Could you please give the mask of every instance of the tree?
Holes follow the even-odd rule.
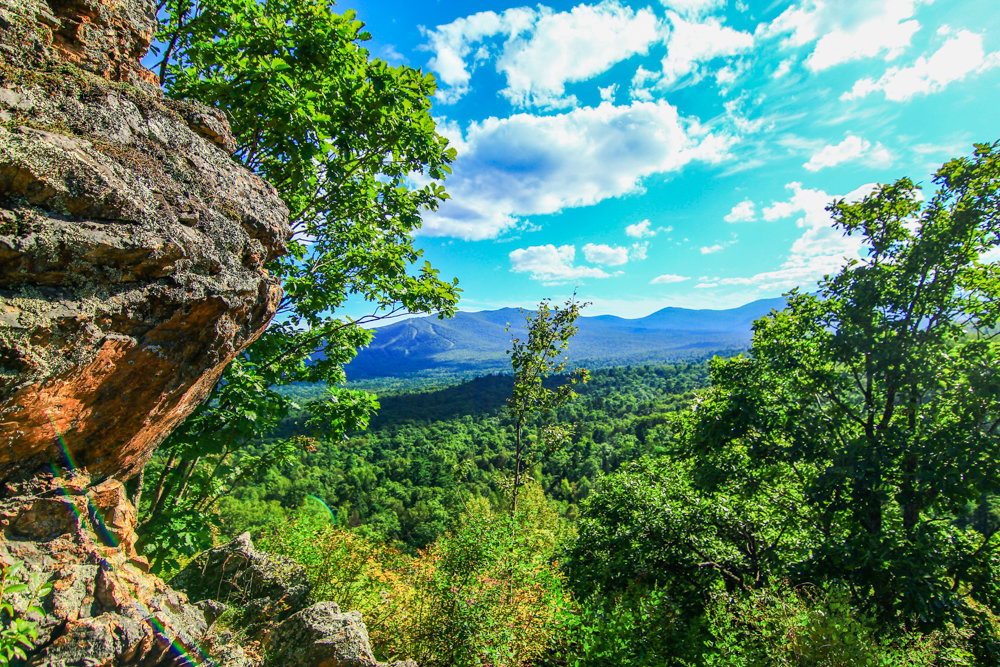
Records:
[[[989,616],[1000,612],[1000,590],[995,574],[1000,563],[1000,543],[996,521],[977,531],[973,517],[979,499],[1000,489],[1000,345],[995,341],[1000,310],[1000,265],[983,259],[1000,245],[1000,143],[977,145],[971,157],[950,160],[933,177],[938,190],[926,200],[908,178],[881,186],[860,202],[837,201],[828,206],[837,227],[863,241],[864,257],[849,261],[839,273],[822,279],[817,294],[789,293],[787,307],[756,322],[750,355],[712,363],[712,388],[687,417],[682,452],[697,463],[692,473],[700,488],[715,488],[739,479],[754,480],[777,468],[790,470],[794,495],[774,485],[775,515],[794,514],[810,527],[810,556],[785,567],[798,582],[844,580],[861,612],[873,616],[883,629],[911,627],[925,632],[971,621],[976,626],[981,660],[995,661],[1000,644]]]
[[[282,279],[285,293],[271,328],[226,370],[209,401],[171,435],[147,479],[147,542],[155,525],[174,524],[158,534],[170,543],[182,527],[204,522],[199,516],[237,479],[255,469],[285,459],[311,440],[282,441],[259,458],[238,457],[242,448],[270,431],[295,404],[276,388],[298,382],[327,382],[331,387],[345,380],[343,367],[372,336],[362,325],[408,312],[453,313],[458,294],[457,281],[442,281],[412,242],[423,211],[434,210],[447,196],[441,183],[456,153],[436,131],[429,105],[436,86],[432,76],[410,67],[393,67],[370,56],[360,43],[370,38],[352,11],[336,15],[327,0],[162,0],[158,12],[165,17],[157,37],[161,45],[159,71],[167,96],[203,101],[226,112],[239,145],[235,157],[275,186],[289,208],[293,233],[288,254],[267,267]],[[329,438],[364,425],[376,402],[367,393],[337,389],[319,414],[323,435]],[[371,302],[373,313],[357,320],[336,315],[349,299]]]
[[[525,434],[525,429],[533,420],[550,416],[554,410],[570,401],[576,395],[572,388],[578,383],[587,381],[589,374],[586,369],[578,369],[567,375],[556,388],[544,387],[544,382],[550,375],[564,373],[567,365],[566,351],[569,340],[579,329],[574,325],[581,309],[588,304],[575,302],[575,295],[560,306],[551,307],[549,299],[541,301],[535,314],[526,316],[526,330],[523,337],[512,336],[511,347],[507,352],[510,356],[514,377],[514,383],[510,397],[507,402],[507,411],[514,428],[514,472],[511,496],[511,516],[516,515],[519,488],[525,483],[523,470],[527,456],[535,445],[553,448],[568,436],[565,427],[548,423],[540,428],[534,444]]]

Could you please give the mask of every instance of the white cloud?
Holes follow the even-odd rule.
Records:
[[[824,275],[837,272],[843,265],[846,258],[857,257],[862,244],[858,237],[847,237],[832,226],[832,220],[825,207],[838,197],[820,190],[804,189],[800,183],[790,183],[785,187],[793,192],[787,200],[775,202],[764,208],[763,218],[770,221],[797,217],[796,224],[805,229],[804,233],[792,243],[788,256],[779,269],[760,273],[750,277],[737,277],[705,279],[694,287],[701,289],[731,286],[750,286],[769,291],[813,284]],[[843,196],[847,201],[859,200],[872,191],[876,184],[866,184]]]
[[[669,15],[672,29],[667,44],[667,56],[662,61],[657,85],[662,88],[671,86],[688,75],[702,76],[698,65],[718,58],[731,57],[748,51],[753,48],[754,38],[752,34],[724,26],[718,19],[709,18],[698,21],[688,21],[672,11]],[[723,81],[728,84],[735,80],[736,71],[732,70],[732,78]]]
[[[785,35],[784,47],[799,47],[816,42],[805,62],[812,71],[820,71],[839,64],[877,56],[890,60],[900,55],[910,44],[912,36],[919,30],[920,24],[913,17],[920,0],[885,0],[879,3],[868,0],[804,0],[786,10],[771,23],[758,28],[758,34],[765,37]]]
[[[650,101],[654,98],[650,89],[652,85],[658,78],[657,74],[647,69],[640,65],[637,69],[631,81],[629,92],[633,99],[639,101]]]
[[[604,102],[609,102],[614,103],[618,87],[618,84],[613,84],[606,87],[599,87],[598,89],[601,101]]]
[[[733,139],[727,135],[712,133],[693,120],[680,117],[675,107],[665,102],[635,102],[627,106],[615,106],[608,103],[548,116],[518,114],[504,119],[490,118],[469,124],[462,136],[453,125],[442,128],[460,151],[447,187],[453,199],[444,202],[438,212],[425,215],[422,233],[437,236],[453,236],[470,240],[492,238],[524,221],[526,216],[550,214],[572,207],[588,206],[613,197],[641,191],[644,177],[677,172],[693,161],[718,162],[726,158]]]
[[[844,140],[837,144],[827,145],[815,153],[811,157],[803,166],[808,171],[815,172],[827,167],[835,166],[850,161],[863,160],[870,164],[885,166],[891,163],[892,157],[888,150],[880,143],[873,144],[868,140],[849,134]]]
[[[986,55],[980,35],[964,30],[954,33],[931,57],[920,57],[909,67],[891,67],[879,79],[865,78],[858,80],[850,90],[841,96],[841,100],[850,100],[864,97],[880,90],[888,101],[905,101],[915,96],[929,94],[941,91],[949,84],[963,79],[971,73],[1000,65],[1000,52]]]
[[[634,238],[655,237],[656,231],[650,228],[651,225],[650,220],[646,219],[641,222],[626,226],[625,231],[626,235]]]
[[[721,251],[727,246],[724,244],[719,243],[709,246],[704,246],[699,249],[702,255],[713,254]]]
[[[726,114],[726,118],[739,133],[746,134],[751,134],[760,130],[764,123],[763,119],[750,120],[747,116],[744,107],[747,105],[748,97],[746,93],[742,93],[739,97],[728,100],[723,104]]]
[[[613,266],[617,266],[627,263],[629,259],[629,249],[625,247],[600,244],[587,243],[582,248],[584,255],[588,262]]]
[[[691,279],[690,277],[673,274],[663,274],[653,278],[649,283],[653,285],[662,284],[672,284],[686,281]]]
[[[495,59],[496,71],[506,77],[507,86],[501,93],[517,106],[567,107],[577,104],[575,97],[565,95],[565,84],[589,79],[603,72],[616,63],[647,51],[650,46],[662,39],[664,29],[656,15],[648,8],[636,11],[613,0],[605,0],[593,5],[581,4],[566,12],[558,12],[541,5],[536,9],[525,7],[509,9],[498,14],[490,11],[476,13],[425,32],[428,39],[427,49],[434,53],[428,65],[443,83],[437,99],[446,103],[454,102],[468,92],[473,69],[481,63]],[[502,44],[487,40],[499,37]]]
[[[743,222],[747,222],[756,220],[756,214],[754,202],[746,198],[745,200],[733,206],[729,214],[724,216],[724,220],[729,223]]]
[[[548,283],[558,283],[583,278],[609,278],[610,274],[596,267],[577,266],[573,264],[576,250],[574,245],[556,246],[552,244],[517,249],[509,253],[512,271],[530,273],[532,278]]]
[[[775,202],[764,208],[762,214],[765,221],[774,221],[802,214],[797,223],[801,227],[821,227],[830,225],[830,218],[824,207],[835,198],[821,190],[802,188],[801,183],[793,182],[784,186],[792,192],[792,196],[786,201]]]
[[[725,6],[726,0],[660,0],[662,5],[683,15],[690,16],[698,16],[708,13]]]
[[[633,261],[639,261],[647,259],[648,247],[648,242],[636,242],[631,245],[629,253],[629,259]]]
[[[508,86],[501,93],[517,106],[563,106],[576,102],[573,98],[563,100],[566,83],[586,80],[607,70],[611,65],[648,50],[649,46],[660,39],[661,28],[655,14],[649,9],[634,11],[615,2],[606,0],[596,5],[578,5],[568,12],[553,13],[546,8],[541,8],[541,13],[529,37],[513,39],[507,43],[497,62],[497,71],[505,74]]]
[[[472,47],[487,38],[500,34],[511,36],[530,29],[538,13],[529,8],[513,8],[498,14],[491,11],[480,12],[424,32],[430,41],[426,48],[434,53],[428,64],[429,69],[436,73],[442,85],[437,94],[438,100],[447,103],[457,100],[468,91],[471,74],[470,68],[483,59],[482,54],[475,55],[471,64],[466,61],[472,55]]]
[[[780,62],[779,65],[771,75],[773,79],[779,79],[787,75],[791,71],[792,61],[787,59]]]

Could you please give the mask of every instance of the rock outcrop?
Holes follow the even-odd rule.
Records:
[[[186,593],[194,602],[214,602],[239,608],[242,616],[240,624],[252,634],[255,627],[276,623],[303,608],[312,588],[304,568],[287,558],[272,555],[255,548],[248,533],[244,533],[229,543],[203,552],[190,561],[170,582],[171,586]]]
[[[225,605],[233,610],[229,625],[240,628],[240,638],[228,630],[210,631],[201,643],[217,664],[246,667],[263,665],[258,656],[265,649],[271,664],[293,667],[417,667],[414,662],[376,663],[366,628],[359,611],[342,612],[334,602],[320,602],[307,606],[311,587],[304,569],[289,559],[272,555],[255,548],[247,532],[227,544],[205,551],[194,559],[169,582],[171,586],[185,593],[200,609],[211,609],[214,615]]]
[[[0,481],[23,478],[49,463],[85,467],[95,479],[113,475],[121,480],[136,472],[166,435],[206,397],[227,363],[263,331],[280,301],[281,287],[263,265],[282,251],[288,232],[286,210],[273,188],[231,159],[234,142],[224,116],[206,107],[162,99],[153,76],[138,63],[147,50],[155,24],[155,4],[148,0],[0,0]]]
[[[263,267],[282,252],[288,235],[287,211],[274,189],[231,159],[236,145],[224,116],[204,106],[162,99],[155,77],[141,66],[156,24],[153,0],[0,0],[0,565],[23,563],[25,580],[53,584],[36,603],[45,614],[32,617],[40,633],[26,664],[33,666],[136,665],[144,667],[195,665],[260,666],[266,652],[289,665],[376,666],[361,616],[324,602],[308,607],[310,585],[302,567],[255,550],[247,535],[197,558],[176,579],[178,591],[150,573],[148,563],[135,551],[137,516],[121,482],[139,470],[163,438],[206,397],[227,364],[263,332],[281,300],[280,284]],[[29,608],[29,596],[8,593],[5,599],[20,614]],[[232,608],[229,629],[214,630],[213,622]]]
[[[273,658],[277,662],[288,667],[376,667],[366,628],[359,613],[355,611],[342,613],[337,605],[331,602],[320,602],[298,612],[281,623],[273,632],[271,640],[275,648]]]
[[[200,661],[199,640],[208,627],[203,611],[148,572],[148,563],[134,552],[136,513],[119,481],[111,479],[92,487],[88,476],[57,477],[45,475],[5,488],[5,497],[0,500],[0,563],[22,562],[28,581],[49,581],[53,591],[39,601],[46,615],[28,618],[38,623],[39,637],[28,664],[53,666],[121,664],[145,666],[194,664]],[[23,608],[23,596],[14,596],[14,606]]]
[[[155,76],[140,65],[156,26],[153,0],[0,0],[0,563],[23,562],[28,578],[53,584],[39,602],[45,616],[34,618],[40,631],[29,665],[210,665],[200,647],[218,606],[196,604],[149,573],[148,563],[134,551],[136,514],[121,483],[146,463],[156,445],[206,397],[228,362],[262,333],[281,299],[280,284],[264,267],[282,252],[288,235],[287,210],[274,189],[231,158],[236,145],[224,116],[204,106],[162,99]],[[27,607],[22,595],[7,595],[17,611]]]

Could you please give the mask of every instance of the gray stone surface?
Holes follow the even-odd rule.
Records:
[[[153,30],[154,3],[149,0],[1,0],[0,5],[0,45],[15,56],[0,56],[0,480],[26,475],[50,461],[62,462],[52,434],[54,424],[81,466],[96,475],[130,476],[145,462],[153,449],[209,392],[227,363],[264,330],[281,298],[280,284],[263,266],[285,249],[288,211],[273,188],[230,158],[235,144],[224,116],[206,106],[162,99],[153,76],[139,65]]]
[[[205,551],[196,557],[169,582],[171,586],[186,593],[192,601],[215,600],[241,609],[242,624],[246,627],[276,622],[301,609],[306,603],[311,587],[305,570],[290,559],[260,551],[253,545],[249,533],[245,533],[228,544]]]
[[[291,667],[376,667],[376,662],[372,653],[366,628],[359,613],[355,611],[341,613],[337,605],[330,602],[320,602],[300,611],[284,621],[273,631],[271,639],[273,659],[275,663]]]

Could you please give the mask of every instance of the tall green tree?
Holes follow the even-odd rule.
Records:
[[[579,330],[575,323],[585,305],[571,298],[562,306],[552,306],[548,299],[541,301],[534,315],[526,314],[526,331],[521,337],[513,336],[509,350],[514,378],[511,395],[507,402],[507,412],[513,424],[514,436],[514,465],[511,498],[511,516],[516,515],[519,489],[524,484],[526,461],[530,456],[556,447],[569,436],[563,426],[550,423],[540,423],[534,438],[528,437],[524,430],[533,422],[551,416],[552,412],[575,397],[574,386],[578,383],[587,381],[590,373],[585,369],[578,369],[562,378],[562,382],[554,388],[546,387],[544,383],[549,376],[563,373],[567,366],[566,352],[570,338]]]
[[[836,201],[828,207],[839,230],[862,241],[863,255],[820,283],[818,294],[790,293],[787,308],[757,321],[750,355],[713,363],[713,388],[691,413],[686,429],[684,454],[696,461],[695,477],[707,489],[741,477],[751,480],[776,467],[790,470],[795,493],[776,494],[775,511],[795,513],[812,531],[809,557],[787,565],[787,572],[800,581],[843,580],[859,608],[887,628],[941,629],[947,623],[977,623],[981,651],[997,652],[997,629],[986,619],[1000,611],[1000,588],[995,574],[1000,563],[1000,539],[995,521],[973,527],[977,502],[1000,489],[1000,346],[995,339],[1000,311],[1000,264],[983,259],[1000,245],[1000,142],[977,145],[971,157],[950,160],[933,177],[937,190],[925,198],[908,178],[880,187],[860,202]]]
[[[234,157],[274,185],[289,208],[293,236],[288,253],[267,268],[282,279],[285,294],[271,328],[227,369],[211,398],[166,441],[163,454],[146,474],[147,528],[160,525],[159,538],[174,540],[179,528],[191,525],[240,475],[291,455],[305,440],[283,441],[261,457],[239,459],[240,449],[269,431],[294,404],[275,388],[297,382],[343,382],[343,367],[372,336],[362,325],[408,312],[453,313],[458,294],[457,281],[443,281],[412,242],[423,212],[433,210],[447,197],[442,184],[456,153],[436,131],[430,108],[436,84],[431,74],[373,59],[361,44],[370,37],[352,11],[336,14],[327,0],[164,0],[160,6],[160,75],[167,96],[200,101],[225,111],[239,145]],[[326,437],[363,425],[376,402],[368,393],[340,390],[322,406],[322,428]],[[355,320],[338,314],[348,300],[370,302],[372,314]]]

